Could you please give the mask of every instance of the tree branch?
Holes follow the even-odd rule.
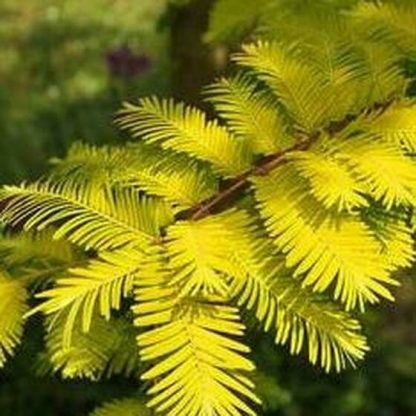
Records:
[[[199,220],[205,217],[214,211],[218,210],[218,207],[234,196],[241,197],[249,184],[249,178],[252,176],[263,176],[287,162],[286,155],[291,152],[301,150],[307,150],[321,135],[324,132],[332,136],[341,132],[362,115],[367,115],[376,112],[380,115],[386,111],[394,101],[390,100],[383,103],[376,103],[370,108],[368,108],[357,114],[348,114],[343,119],[329,123],[322,131],[318,131],[299,141],[294,145],[286,149],[264,157],[251,168],[226,183],[225,187],[211,197],[186,210],[182,211],[177,215],[177,219],[192,220]]]
[[[250,176],[264,176],[274,169],[286,162],[285,156],[290,152],[297,150],[306,150],[315,139],[316,137],[298,142],[293,146],[272,155],[267,156],[262,159],[255,165],[251,168],[235,178],[230,183],[226,188],[210,198],[204,201],[196,207],[191,209],[191,214],[189,218],[192,220],[198,220],[209,214],[211,210],[233,195],[245,189],[248,185],[248,180]]]

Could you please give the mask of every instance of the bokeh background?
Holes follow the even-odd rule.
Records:
[[[215,33],[206,34],[211,11],[215,0],[0,0],[0,184],[7,184],[37,177],[47,170],[50,160],[55,156],[62,156],[73,142],[80,140],[92,143],[121,143],[126,139],[113,127],[112,120],[122,101],[133,100],[147,94],[170,95],[204,107],[199,95],[202,86],[226,69],[227,56],[244,36],[250,36],[251,21],[236,21],[242,31],[215,42],[206,42],[227,31],[220,18],[215,21]],[[405,271],[403,275],[403,285],[396,290],[397,304],[385,304],[364,317],[372,349],[367,360],[359,369],[347,371],[339,375],[327,375],[298,358],[290,357],[285,349],[274,347],[271,339],[259,339],[253,336],[251,341],[259,371],[260,394],[265,398],[265,415],[300,416],[416,416],[416,286],[412,278],[414,271]],[[35,321],[27,329],[24,342],[17,355],[0,374],[0,416],[84,416],[103,400],[122,397],[140,389],[137,380],[113,379],[98,383],[75,381],[62,381],[53,376],[35,376],[34,369],[43,334]]]

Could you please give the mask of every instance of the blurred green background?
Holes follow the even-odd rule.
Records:
[[[83,0],[0,0],[0,183],[11,183],[38,176],[47,169],[48,161],[52,156],[62,156],[72,142],[79,140],[95,143],[123,142],[124,138],[112,126],[112,117],[122,102],[150,93],[170,95],[198,104],[198,94],[201,87],[223,69],[227,50],[235,48],[235,43],[210,46],[202,42],[213,0]],[[416,287],[411,278],[412,272],[407,272],[402,287],[397,290],[398,304],[387,304],[366,316],[368,333],[372,350],[366,362],[356,371],[348,371],[339,375],[326,375],[299,358],[290,357],[285,349],[274,347],[271,339],[251,339],[259,373],[260,394],[265,398],[265,415],[303,416],[416,416]],[[99,402],[133,393],[140,388],[136,380],[111,379],[97,384],[78,381],[61,381],[52,376],[39,378],[33,375],[36,355],[42,340],[42,333],[35,320],[26,331],[25,340],[17,355],[0,374],[0,416],[86,416]]]
[[[156,24],[167,7],[164,0],[142,0],[138,1],[106,0],[67,1],[35,0],[22,1],[0,0],[0,45],[1,49],[0,70],[0,181],[14,181],[37,175],[44,170],[47,158],[53,155],[62,155],[70,142],[75,139],[98,143],[109,142],[115,135],[111,125],[111,116],[122,100],[132,98],[144,93],[166,91],[169,85],[168,34]],[[142,66],[139,61],[135,67],[134,59],[142,58]]]

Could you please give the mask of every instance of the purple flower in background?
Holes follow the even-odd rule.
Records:
[[[135,54],[127,44],[121,46],[108,52],[106,56],[107,67],[112,76],[124,78],[132,78],[143,74],[151,68],[151,61],[147,55],[141,54]]]

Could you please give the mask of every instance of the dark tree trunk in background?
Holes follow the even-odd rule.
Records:
[[[193,104],[200,103],[201,98],[200,93],[202,87],[214,79],[216,70],[216,66],[211,47],[203,42],[203,37],[208,25],[209,12],[213,4],[213,0],[194,0],[184,7],[173,7],[171,11],[171,36],[172,80],[172,92],[175,98],[183,100]]]

